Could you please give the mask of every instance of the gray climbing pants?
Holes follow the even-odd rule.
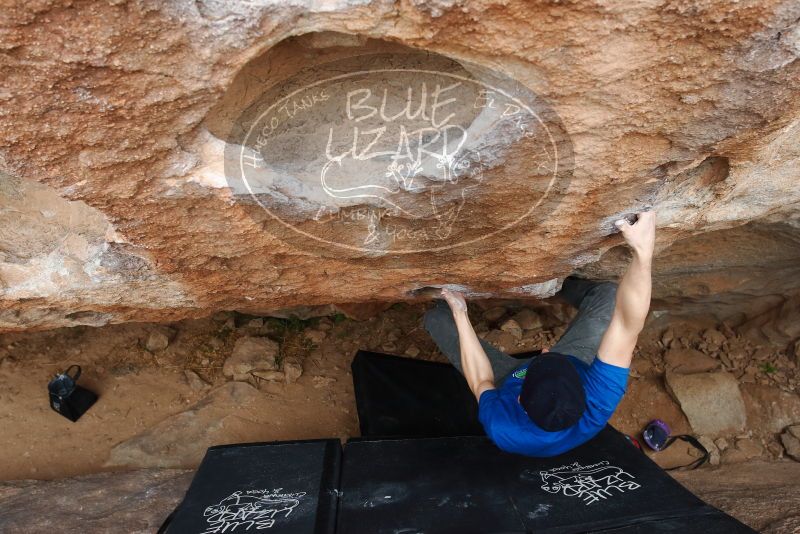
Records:
[[[562,336],[550,351],[574,356],[589,364],[595,359],[603,335],[609,324],[614,310],[617,284],[609,282],[597,282],[567,277],[558,296],[577,308],[578,312]],[[424,319],[424,325],[439,349],[458,370],[462,373],[458,333],[451,311],[445,301],[439,299],[433,308],[426,312]],[[528,362],[531,359],[517,359],[499,350],[484,340],[480,341],[489,359],[495,376],[495,384],[500,385],[511,372]]]

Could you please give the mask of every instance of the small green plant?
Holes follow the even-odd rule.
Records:
[[[771,374],[777,372],[778,369],[768,362],[764,362],[760,367],[760,369],[763,373],[767,374]]]
[[[313,319],[304,320],[295,315],[291,315],[288,319],[271,317],[266,320],[265,325],[276,334],[282,336],[292,333],[298,333],[305,329],[306,327],[314,325],[316,321]]]
[[[335,313],[332,317],[334,324],[339,324],[345,321],[347,318],[344,314],[340,313]]]
[[[285,358],[289,356],[305,355],[316,348],[315,344],[305,336],[304,331],[306,328],[315,326],[318,322],[318,318],[301,319],[295,315],[291,315],[288,319],[276,318],[270,318],[266,320],[266,324],[271,331],[270,337],[275,338],[279,345],[279,353],[276,359],[276,363],[280,366]]]

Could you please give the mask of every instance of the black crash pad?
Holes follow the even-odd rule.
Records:
[[[484,434],[477,417],[477,404],[461,374],[449,364],[441,364],[359,350],[352,364],[356,400],[363,438],[350,441],[345,447],[337,532],[358,534],[403,533],[459,533],[582,532],[609,529],[615,532],[688,532],[753,532],[746,526],[708,505],[687,491],[610,425],[588,443],[555,458],[532,458],[501,452]],[[419,437],[444,436],[437,439],[376,439],[383,436]]]
[[[336,496],[341,458],[341,444],[335,439],[220,446],[209,448],[183,500],[166,527],[168,534],[202,534],[259,532],[305,534],[333,534],[335,530]]]
[[[706,504],[679,484],[609,425],[596,437],[577,449],[553,458],[533,458],[501,452],[486,437],[461,437],[390,440],[354,440],[345,445],[337,532],[352,534],[413,533],[451,533],[468,534],[544,532],[548,533],[587,532],[606,530],[626,532],[754,532],[743,524]]]
[[[460,435],[486,435],[477,417],[477,403],[463,376],[450,364],[426,361],[360,350],[356,355],[351,365],[361,436],[382,437],[438,437]]]
[[[166,532],[170,534],[246,533],[265,530],[273,533],[354,534],[463,534],[613,532],[632,534],[682,533],[748,533],[755,532],[691,494],[610,426],[589,442],[565,454],[551,458],[533,458],[502,452],[480,433],[474,401],[462,377],[451,366],[360,351],[352,366],[361,427],[366,437],[352,440],[342,449],[337,439],[214,447],[209,450]],[[378,439],[372,436],[445,436],[407,439]]]

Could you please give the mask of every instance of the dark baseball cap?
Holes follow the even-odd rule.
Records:
[[[523,383],[519,401],[523,408],[534,423],[543,430],[553,432],[566,429],[576,424],[582,416],[586,407],[585,391],[578,372],[568,356],[557,353],[545,353],[534,358],[529,365]]]

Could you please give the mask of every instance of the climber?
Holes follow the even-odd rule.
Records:
[[[651,290],[651,265],[655,235],[655,214],[651,211],[640,213],[634,224],[622,219],[615,224],[632,250],[632,260],[618,286],[609,282],[600,283],[569,277],[565,281],[559,295],[579,310],[560,340],[550,350],[526,360],[515,359],[477,337],[468,317],[466,301],[461,294],[447,289],[440,290],[443,300],[425,314],[424,325],[441,351],[464,376],[478,403],[480,420],[487,434],[500,449],[510,452],[539,457],[548,457],[563,453],[586,442],[602,430],[625,393],[629,369],[638,336],[642,329],[649,309]]]

